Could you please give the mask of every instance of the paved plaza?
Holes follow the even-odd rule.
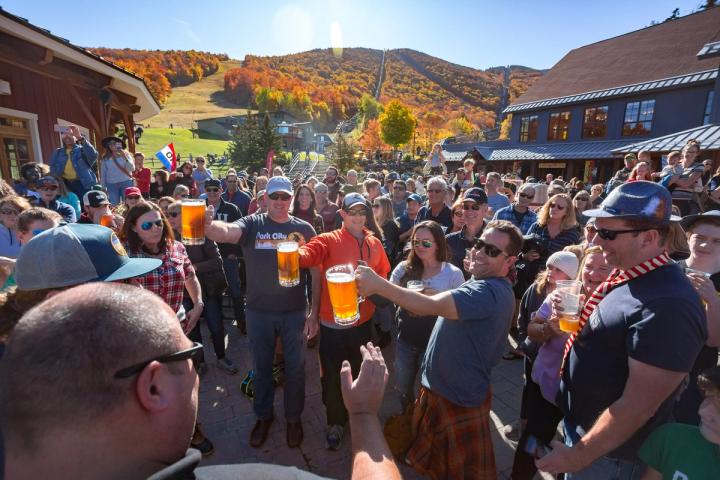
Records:
[[[257,462],[262,462],[293,466],[330,478],[349,479],[351,470],[350,434],[347,430],[340,451],[328,451],[325,446],[325,411],[322,401],[317,348],[307,350],[306,373],[307,377],[306,402],[303,416],[304,440],[300,448],[290,449],[286,445],[282,387],[275,390],[275,420],[266,443],[261,449],[249,447],[249,434],[255,421],[251,400],[241,393],[240,382],[252,365],[247,337],[240,335],[237,329],[226,320],[229,347],[227,355],[240,369],[239,375],[228,375],[216,367],[208,330],[203,325],[203,337],[209,369],[201,379],[199,418],[206,435],[215,443],[216,452],[203,461],[202,465]],[[499,478],[508,479],[515,448],[497,431],[518,419],[522,381],[522,360],[509,361],[502,360],[494,370],[492,386],[493,398],[492,405],[493,439]],[[381,412],[382,421],[400,410],[397,394],[392,390],[394,343],[383,351],[390,370],[390,376]],[[400,465],[404,479],[424,479],[409,467]]]

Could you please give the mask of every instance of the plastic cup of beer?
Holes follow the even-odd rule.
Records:
[[[334,321],[339,325],[346,326],[353,325],[358,321],[360,316],[359,312],[358,291],[353,267],[350,265],[337,265],[328,269],[325,274],[327,283],[329,296],[333,310]]]
[[[424,290],[425,286],[424,282],[421,280],[411,280],[407,282],[407,284],[406,288],[412,291],[414,291],[420,293]]]
[[[100,218],[100,225],[110,228],[113,228],[114,220],[114,215],[111,213],[104,213]]]
[[[284,287],[293,287],[299,285],[300,281],[299,269],[299,244],[294,241],[285,241],[277,244],[277,250],[278,272],[279,284]]]
[[[181,231],[182,243],[189,245],[202,245],[205,241],[205,216],[206,204],[204,200],[200,199],[186,199],[181,201]]]
[[[559,312],[559,329],[565,332],[572,333],[579,331],[580,297],[582,289],[582,282],[574,280],[561,280],[556,282],[556,286],[560,296],[560,305],[562,308],[562,312]]]

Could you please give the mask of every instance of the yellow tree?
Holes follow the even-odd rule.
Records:
[[[379,118],[380,132],[381,139],[387,144],[391,146],[395,149],[401,145],[408,143],[412,138],[416,124],[416,120],[408,108],[402,104],[397,100],[392,100],[387,105]]]

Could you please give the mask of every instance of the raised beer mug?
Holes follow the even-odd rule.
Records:
[[[331,266],[325,273],[335,323],[344,326],[354,325],[360,319],[359,308],[359,303],[363,300],[359,298],[354,268],[350,264]]]
[[[284,241],[277,244],[277,252],[278,272],[279,284],[284,287],[293,287],[299,285],[300,281],[299,254],[299,244],[294,241]]]
[[[185,199],[181,201],[181,231],[182,243],[188,245],[202,245],[205,241],[205,217],[206,205],[205,200],[199,199]]]

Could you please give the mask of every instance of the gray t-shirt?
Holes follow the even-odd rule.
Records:
[[[464,407],[472,408],[481,406],[486,399],[490,384],[491,368],[498,363],[506,347],[507,337],[514,306],[514,296],[510,282],[504,278],[495,277],[482,280],[470,280],[451,292],[459,316],[459,320],[449,320],[439,317],[432,332],[424,358],[421,381],[423,386],[440,395],[452,403]]]
[[[302,245],[317,234],[309,223],[291,216],[289,222],[277,223],[266,214],[245,216],[236,222],[242,230],[242,236],[239,243],[242,248],[246,266],[247,278],[247,308],[258,311],[282,312],[289,311],[304,310],[307,305],[305,282],[305,275],[300,274],[300,284],[294,287],[284,287],[279,284],[276,248],[277,243],[288,240],[294,240]]]
[[[493,195],[488,195],[488,204],[491,208],[493,214],[503,207],[510,205],[509,199],[505,195],[497,193]]]

